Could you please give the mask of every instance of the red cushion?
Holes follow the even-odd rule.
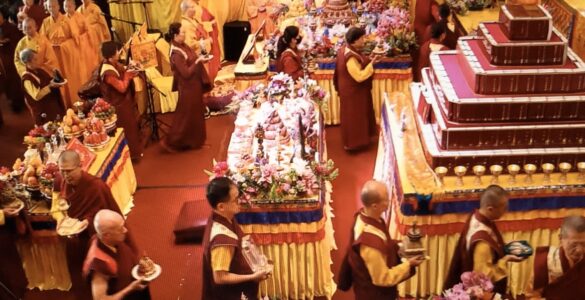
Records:
[[[206,200],[198,200],[196,201],[191,201],[185,202],[182,206],[174,228],[175,239],[175,243],[200,242],[202,239],[206,224],[211,212]]]

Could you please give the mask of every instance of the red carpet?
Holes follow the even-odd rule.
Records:
[[[171,300],[180,299],[199,299],[201,291],[201,246],[197,244],[175,245],[172,229],[183,202],[202,198],[207,177],[202,170],[211,167],[212,159],[225,159],[227,145],[233,128],[233,116],[213,117],[207,121],[207,148],[175,154],[163,153],[160,146],[156,143],[149,145],[142,161],[135,166],[139,188],[134,196],[135,206],[128,218],[128,226],[137,240],[139,246],[163,268],[163,274],[151,284],[153,299]],[[333,185],[333,205],[335,217],[333,223],[337,244],[340,249],[332,252],[333,262],[332,271],[337,274],[348,240],[353,215],[359,206],[359,192],[362,184],[372,176],[377,145],[372,145],[368,150],[355,154],[345,152],[341,144],[339,127],[327,127],[328,154],[336,163],[340,170],[340,175]],[[5,103],[1,102],[6,122],[10,124],[0,130],[0,164],[11,166],[15,158],[22,155],[25,149],[21,139],[31,126],[27,112],[16,116],[10,113]],[[51,291],[47,292],[32,291],[27,294],[26,299],[65,300],[74,299],[68,293]],[[337,300],[353,299],[353,293],[337,292],[333,297]],[[172,116],[164,116],[168,121]],[[204,205],[202,209],[210,209]]]

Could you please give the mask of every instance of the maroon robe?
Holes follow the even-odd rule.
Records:
[[[375,300],[398,299],[398,292],[396,286],[386,287],[377,286],[372,283],[372,279],[370,275],[365,262],[360,254],[360,246],[363,245],[376,249],[387,256],[386,266],[389,268],[395,267],[401,263],[401,259],[398,255],[399,247],[397,243],[389,237],[387,224],[382,220],[378,221],[359,212],[354,215],[354,221],[351,231],[350,244],[343,261],[340,271],[339,288],[347,292],[352,285],[356,300]],[[364,231],[356,241],[354,234],[357,218],[360,218],[363,222],[376,228],[383,232],[386,236],[386,240],[372,233]],[[415,274],[415,269],[411,268],[410,278]]]
[[[20,30],[18,30],[17,26],[5,20],[3,24],[0,27],[0,40],[7,39],[9,40],[0,45],[0,93],[5,92],[7,96],[7,98],[11,100],[11,106],[14,111],[20,111],[24,106],[24,96],[22,87],[19,81],[20,77],[17,72],[14,63],[14,53],[17,44],[23,36]]]
[[[106,65],[114,67],[118,73],[112,70],[104,71],[100,77],[100,89],[104,100],[115,107],[117,116],[117,126],[123,128],[131,154],[131,159],[136,160],[142,156],[143,147],[140,134],[139,125],[137,121],[135,110],[135,105],[133,96],[132,77],[131,73],[127,72],[122,66],[115,66],[104,60],[102,67]]]
[[[466,272],[473,271],[474,263],[473,255],[475,247],[479,241],[488,243],[493,252],[493,262],[494,264],[505,255],[504,250],[504,243],[501,235],[494,222],[489,220],[484,216],[479,213],[479,211],[475,211],[468,219],[461,234],[454,252],[445,284],[443,287],[444,290],[448,289],[461,282],[460,276]],[[490,235],[487,231],[483,230],[478,231],[471,236],[468,249],[466,237],[470,229],[470,223],[473,216],[481,223],[488,227],[494,234],[494,236]],[[505,295],[507,287],[507,277],[497,282],[494,282],[494,292]]]
[[[420,47],[419,52],[420,50],[420,55],[418,59],[418,61],[415,65],[415,70],[414,72],[419,75],[419,80],[422,80],[421,73],[422,69],[426,67],[430,67],[430,55],[432,51],[430,47],[431,44],[440,44],[442,43],[435,39],[431,39],[427,41]],[[439,50],[441,51],[445,50],[449,50],[448,48],[443,45],[443,47]]]
[[[195,63],[198,57],[193,50],[184,44],[179,45],[173,42],[171,49],[170,60],[173,73],[173,89],[178,91],[178,99],[177,106],[175,111],[172,125],[166,138],[166,144],[170,147],[179,150],[202,147],[206,139],[205,112],[205,106],[203,103],[203,94],[211,89],[212,86],[206,71],[202,63]]]
[[[31,113],[33,120],[36,125],[40,126],[49,121],[54,121],[65,115],[65,108],[58,88],[51,88],[51,92],[39,101],[35,100],[28,94],[24,88],[24,81],[30,81],[36,88],[41,89],[46,86],[51,82],[52,78],[45,70],[40,68],[35,70],[29,69],[28,66],[22,77],[22,86],[25,91],[25,97],[26,103]]]
[[[452,50],[456,48],[458,38],[455,32],[454,32],[450,29],[449,28],[447,24],[448,20],[440,20],[438,23],[442,23],[445,27],[446,32],[445,30],[446,35],[445,39],[443,43],[446,47]],[[431,39],[432,30],[432,26],[437,23],[435,23],[431,23],[433,24],[428,25],[426,29],[422,39],[421,38],[420,44],[424,44],[426,42]]]
[[[19,12],[23,12],[27,14],[28,17],[34,19],[38,28],[40,28],[42,24],[44,19],[49,16],[45,11],[45,9],[39,4],[34,4],[29,7],[23,6],[19,7]],[[41,0],[41,3],[45,1]]]
[[[434,0],[417,0],[415,8],[415,16],[413,28],[416,35],[418,44],[421,45],[425,42],[424,37],[427,26],[428,26],[435,22],[435,17],[436,20],[440,19],[435,16],[438,12],[438,3]],[[421,55],[420,51],[413,51],[412,55],[413,61],[413,65],[417,66]],[[420,72],[415,68],[413,68],[413,81],[417,82],[420,81]]]
[[[139,261],[137,252],[127,242],[116,246],[116,253],[109,248],[94,236],[91,241],[88,253],[83,265],[83,275],[90,283],[95,271],[108,277],[108,284],[107,295],[113,295],[124,289],[135,280],[132,276],[131,272],[133,267],[137,265]],[[146,300],[151,299],[150,293],[148,287],[140,291],[135,291],[125,296],[123,300]]]
[[[221,246],[225,246],[234,247],[235,251],[231,262],[229,272],[237,274],[254,274],[243,256],[241,246],[241,239],[243,235],[235,219],[230,222],[225,218],[214,212],[209,219],[204,233],[203,242],[203,277],[202,300],[240,300],[243,293],[249,299],[257,299],[259,284],[254,281],[250,281],[237,284],[227,285],[220,285],[215,283],[213,279],[213,272],[211,264],[211,250],[216,247]],[[211,235],[212,228],[214,223],[218,223],[224,226],[234,234],[239,238],[235,239],[225,234]]]
[[[352,57],[356,58],[360,63],[363,70],[370,62],[368,58],[349,46],[345,46],[340,48],[338,52],[335,71],[333,80],[340,99],[340,114],[342,138],[345,150],[355,150],[366,147],[370,144],[371,137],[375,135],[377,130],[375,121],[372,96],[371,92],[372,86],[373,76],[362,82],[357,82],[351,76],[346,66],[347,61]],[[350,51],[345,55],[345,48],[349,47]]]
[[[552,282],[549,282],[549,270],[547,261],[547,257],[549,252],[550,247],[540,247],[536,249],[534,264],[534,282],[533,286],[534,290],[538,290],[542,289],[541,297],[551,300],[578,299],[585,299],[585,258],[577,263],[571,268],[562,247],[558,247],[559,253],[560,264],[562,268],[563,274]]]
[[[291,76],[295,81],[304,75],[301,58],[299,54],[295,52],[295,50],[289,48],[282,52],[277,62],[277,71],[285,73]]]
[[[82,278],[82,269],[83,263],[86,257],[90,239],[95,233],[93,224],[94,218],[98,211],[102,209],[108,209],[121,214],[120,208],[113,197],[110,188],[99,178],[84,172],[77,186],[68,185],[64,180],[60,190],[64,199],[69,202],[68,216],[74,218],[81,220],[89,220],[88,228],[77,236],[67,239],[67,254],[69,271],[71,276],[72,284],[72,290],[78,299],[91,299],[91,290],[89,284]],[[129,230],[126,237],[130,245],[137,251]]]
[[[27,281],[23,268],[22,262],[16,247],[16,241],[18,237],[17,232],[16,218],[5,217],[6,224],[0,226],[0,282],[4,284],[11,292],[20,299],[24,298],[24,295],[26,291]],[[0,299],[12,299],[11,297],[4,289],[0,288]]]

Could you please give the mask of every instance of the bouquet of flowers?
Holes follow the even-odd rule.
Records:
[[[268,84],[267,92],[269,100],[273,100],[272,97],[276,97],[278,100],[282,100],[282,98],[290,96],[290,92],[293,90],[294,82],[292,78],[287,74],[281,72],[273,76]]]
[[[305,97],[309,99],[319,106],[320,110],[323,112],[327,110],[327,104],[329,97],[328,92],[318,85],[316,81],[312,79],[307,79],[301,78],[299,80],[300,88],[297,93],[298,97]]]
[[[336,179],[339,174],[339,171],[337,167],[336,169],[334,163],[330,158],[328,161],[324,162],[312,162],[311,167],[312,170],[315,175],[319,181],[332,181]]]
[[[487,300],[491,299],[500,300],[503,298],[498,294],[494,294],[493,290],[494,286],[487,276],[482,273],[472,272],[466,272],[461,275],[461,282],[443,293],[444,297],[440,299],[449,300],[481,300],[485,299]]]
[[[379,18],[376,33],[378,37],[386,41],[386,43],[390,46],[391,54],[409,53],[410,49],[416,46],[416,37],[412,29],[410,22],[410,15],[407,9],[398,7],[390,7],[381,14]]]
[[[232,99],[232,102],[237,103],[244,101],[248,101],[255,105],[260,102],[263,102],[266,95],[265,92],[265,85],[261,83],[257,84],[251,86],[245,90],[241,92],[236,92]]]

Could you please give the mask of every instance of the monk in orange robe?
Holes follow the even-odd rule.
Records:
[[[190,23],[190,28],[186,28],[189,41],[186,43],[191,47],[200,55],[204,52],[213,56],[206,65],[206,68],[212,83],[221,67],[221,52],[219,42],[219,32],[215,18],[207,9],[199,4],[199,0],[184,0],[185,3],[181,4],[184,15]],[[193,43],[195,38],[198,43]],[[196,31],[192,29],[196,27]],[[203,49],[203,45],[205,45],[205,49]]]
[[[20,112],[24,107],[24,97],[18,74],[13,61],[16,46],[22,37],[22,34],[15,24],[9,22],[8,17],[8,11],[2,7],[0,15],[0,94],[4,92],[9,100],[11,101],[11,107],[14,112]]]
[[[377,129],[374,116],[373,101],[371,92],[374,69],[374,64],[378,61],[379,57],[375,57],[371,60],[359,52],[364,45],[365,41],[365,30],[355,27],[351,27],[346,34],[346,46],[341,47],[337,54],[336,67],[334,74],[334,86],[338,93],[340,100],[340,110],[342,139],[345,150],[351,151],[365,148],[370,144],[371,140],[376,134]]]
[[[170,152],[195,148],[200,148],[204,143],[206,138],[205,113],[205,106],[203,102],[203,93],[207,92],[213,88],[203,65],[206,60],[204,57],[196,55],[194,51],[185,44],[185,32],[180,23],[174,23],[169,26],[169,31],[164,38],[171,44],[170,57],[171,66],[173,71],[173,86],[178,92],[178,101],[172,125],[166,137],[160,142],[164,149]]]
[[[39,34],[37,30],[37,25],[33,18],[28,18],[23,21],[23,31],[25,35],[18,43],[15,50],[14,59],[14,64],[19,75],[22,76],[26,70],[26,66],[20,59],[19,53],[23,50],[28,48],[34,50],[37,54],[43,69],[51,75],[55,69],[58,69],[58,61],[52,46],[44,35]]]
[[[494,221],[499,219],[504,215],[508,208],[508,194],[502,187],[495,185],[489,185],[480,196],[480,208],[471,215],[467,221],[458,241],[455,251],[450,264],[449,270],[445,284],[443,288],[447,289],[451,288],[460,281],[461,274],[472,271],[484,274],[494,283],[494,292],[505,295],[507,290],[508,275],[507,270],[507,264],[510,262],[522,262],[524,258],[513,255],[505,255],[504,250],[504,241]]]
[[[402,262],[398,255],[399,249],[397,242],[391,239],[387,231],[388,226],[383,218],[383,214],[387,211],[389,203],[388,191],[385,184],[371,179],[364,186],[361,193],[361,200],[364,206],[355,216],[354,223],[351,233],[350,243],[341,268],[339,286],[341,290],[348,291],[352,284],[356,300],[373,300],[394,299],[398,298],[397,284],[406,280],[414,275],[416,266],[420,265],[426,259],[421,255],[412,257]]]
[[[45,36],[53,45],[63,76],[67,79],[67,83],[63,88],[63,99],[66,107],[72,107],[78,98],[77,93],[81,84],[87,80],[89,73],[84,64],[81,56],[82,52],[80,50],[79,39],[73,35],[69,19],[60,13],[60,5],[58,0],[49,0],[48,5],[50,16],[45,19],[40,29],[39,33]]]
[[[570,216],[565,218],[561,227],[560,237],[561,247],[552,246],[538,247],[535,253],[533,279],[529,282],[527,289],[527,299],[548,299],[552,300],[575,299],[585,299],[585,285],[583,281],[585,277],[585,217],[581,216]]]
[[[109,296],[115,299],[134,300],[147,300],[151,299],[147,283],[140,279],[134,279],[132,275],[132,269],[139,263],[138,253],[130,244],[127,237],[127,230],[124,219],[119,213],[111,210],[104,209],[97,212],[94,221],[94,227],[96,231],[96,236],[92,239],[86,259],[83,266],[83,275],[91,282],[93,299],[102,299]]]
[[[59,209],[60,204],[63,199],[69,204],[69,208],[67,212],[68,217],[75,218],[79,220],[88,222],[88,228],[76,236],[71,238],[67,239],[67,255],[69,271],[71,276],[72,284],[72,290],[77,299],[91,299],[91,290],[89,286],[82,276],[82,268],[89,246],[90,237],[95,234],[94,219],[98,211],[104,209],[108,209],[120,213],[120,208],[113,197],[110,189],[103,180],[87,173],[81,169],[81,163],[79,155],[74,150],[68,150],[61,153],[58,162],[60,173],[63,179],[60,185],[55,187],[56,190],[53,196],[53,206],[52,208],[53,216],[59,224],[63,219],[64,215]],[[136,249],[135,244],[131,242],[131,248]]]
[[[83,84],[87,81],[91,73],[99,64],[99,47],[91,42],[90,35],[85,17],[80,12],[76,11],[75,0],[65,0],[64,5],[66,16],[70,21],[70,26],[74,37],[78,40],[77,45],[83,45],[81,56],[86,71],[84,74],[80,74],[81,78],[80,80]]]
[[[141,158],[143,147],[136,114],[134,96],[134,88],[131,80],[139,74],[135,72],[126,70],[123,65],[119,64],[120,50],[121,45],[112,41],[102,43],[101,50],[101,54],[104,59],[102,65],[100,72],[100,88],[104,100],[114,106],[118,117],[117,121],[117,125],[124,128],[124,132],[130,149],[131,156],[133,161],[137,161]]]
[[[299,33],[299,28],[295,26],[287,26],[280,38],[279,38],[277,46],[277,72],[283,72],[291,76],[295,81],[304,75],[304,71],[302,65],[301,53],[297,48],[302,39]]]
[[[41,4],[35,4],[35,0],[23,0],[24,5],[20,7],[17,15],[18,23],[19,27],[22,28],[22,22],[27,18],[31,18],[35,20],[36,24],[40,25],[47,16],[48,16],[44,8]]]
[[[81,0],[82,4],[76,10],[85,17],[87,24],[90,37],[91,43],[93,49],[98,49],[103,42],[111,40],[111,35],[106,21],[104,17],[100,8],[91,0]]]

